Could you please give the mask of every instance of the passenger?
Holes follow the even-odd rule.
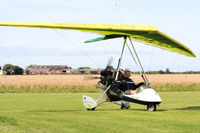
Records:
[[[122,75],[123,76],[119,77],[118,81],[120,81],[119,89],[123,92],[128,95],[136,94],[136,89],[142,85],[144,85],[144,82],[142,82],[136,85],[132,79],[130,78],[131,74],[130,70],[126,69],[125,70]]]

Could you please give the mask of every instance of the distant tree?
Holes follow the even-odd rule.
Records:
[[[23,69],[21,67],[12,65],[13,64],[6,64],[5,66],[4,64],[3,71],[4,71],[6,75],[19,75],[23,74]]]
[[[89,67],[80,67],[77,69],[92,69]]]
[[[165,72],[166,74],[170,74],[171,73],[168,67]]]
[[[6,64],[5,66],[4,64],[3,71],[4,71],[6,75],[12,75],[14,73],[13,66],[12,64]]]
[[[21,75],[25,72],[24,71],[21,67],[17,66],[13,66],[14,75]]]
[[[158,72],[159,74],[163,74],[166,73],[162,70],[159,70]]]
[[[2,67],[0,65],[0,70],[2,70]]]

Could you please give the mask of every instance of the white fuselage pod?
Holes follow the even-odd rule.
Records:
[[[162,102],[162,101],[160,97],[156,91],[154,89],[150,88],[147,88],[143,89],[139,92],[135,94],[131,95],[124,95],[124,99],[128,101],[130,101],[142,104],[154,103],[158,104]]]

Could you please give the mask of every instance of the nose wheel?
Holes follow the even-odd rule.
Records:
[[[156,111],[156,104],[148,104],[147,107],[147,111]]]
[[[94,108],[87,108],[88,111],[94,111],[96,109]]]

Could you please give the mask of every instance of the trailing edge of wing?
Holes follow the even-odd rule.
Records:
[[[100,34],[104,35],[104,37],[102,37],[92,40],[87,41],[85,42],[90,42],[107,39],[116,38],[111,36],[113,35],[118,36],[130,36],[130,38],[147,44],[167,50],[185,55],[187,56],[196,57],[196,55],[187,47],[181,43],[161,32],[156,28],[154,26],[148,25],[131,25],[111,24],[97,24],[77,23],[56,23],[36,22],[15,22],[11,23],[7,22],[2,22],[1,24],[0,22],[0,26],[4,26],[25,27],[45,28],[56,29],[76,30],[88,32]]]

